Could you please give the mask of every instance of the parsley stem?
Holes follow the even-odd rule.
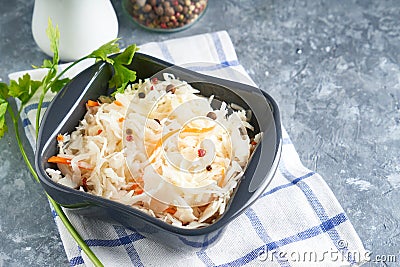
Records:
[[[99,259],[96,256],[85,242],[77,231],[71,223],[63,211],[60,205],[46,193],[47,198],[51,204],[62,222],[70,234],[96,267],[102,267],[103,265]],[[25,150],[22,143],[19,132],[19,126],[18,119],[15,114],[10,104],[8,104],[8,110],[14,126],[17,143],[23,158],[30,172],[36,181],[36,182],[40,183],[39,178],[30,161],[29,160]],[[20,113],[24,107],[21,105],[19,112]]]
[[[19,148],[23,158],[29,170],[37,182],[39,182],[39,179],[37,174],[30,162],[23,146],[22,141],[20,137],[19,132],[18,117],[17,119],[10,104],[8,104],[8,110],[14,125],[15,133],[16,138],[17,142]],[[22,111],[22,106],[21,109]]]
[[[59,80],[59,78],[63,75],[69,70],[80,62],[89,58],[90,57],[86,56],[79,59],[71,64],[57,75],[50,83],[44,83],[42,93],[40,94],[36,116],[35,125],[35,134],[37,140],[38,136],[39,130],[41,115],[41,111],[44,99],[49,89],[51,89],[54,83]]]
[[[86,56],[84,57],[83,57],[75,61],[62,71],[60,72],[50,84],[47,89],[48,90],[54,83],[56,81],[69,70],[76,65],[82,61],[87,59],[90,57]]]
[[[98,267],[102,267],[103,265],[101,262],[87,245],[80,235],[76,230],[67,217],[63,211],[60,205],[56,202],[48,195],[47,196],[51,204],[53,205],[54,209],[63,223],[66,228],[77,243],[82,249],[86,255],[87,255],[94,265]]]

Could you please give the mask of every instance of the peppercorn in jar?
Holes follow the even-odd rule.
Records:
[[[175,31],[182,30],[190,26],[201,17],[205,10],[207,5],[207,0],[124,0],[123,6],[125,10],[136,24],[150,30],[159,31]]]

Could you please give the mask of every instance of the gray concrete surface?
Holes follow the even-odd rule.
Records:
[[[400,74],[400,2],[396,0],[389,1],[355,0],[329,0],[251,1],[231,0],[227,1],[210,1],[206,14],[196,25],[184,31],[171,34],[161,34],[149,32],[136,28],[122,12],[120,1],[112,1],[118,14],[123,45],[134,43],[139,44],[218,30],[227,30],[237,50],[238,58],[258,85],[268,91],[280,105],[283,123],[294,143],[304,164],[324,177],[342,205],[366,247],[376,255],[397,255],[397,263],[370,263],[366,266],[399,266],[400,232]],[[24,164],[18,150],[12,128],[0,143],[0,266],[67,266],[68,262],[41,186],[35,183]],[[7,81],[7,73],[30,68],[31,64],[40,65],[45,56],[34,43],[30,28],[34,1],[17,0],[13,1],[0,0],[0,79]]]

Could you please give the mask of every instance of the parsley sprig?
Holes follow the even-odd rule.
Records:
[[[35,68],[43,68],[48,70],[46,74],[41,81],[32,80],[30,74],[25,74],[17,80],[11,80],[8,84],[4,83],[0,83],[0,140],[8,129],[5,118],[7,112],[10,116],[15,130],[16,139],[23,158],[33,177],[39,182],[38,175],[29,160],[20,138],[19,125],[19,117],[24,108],[34,95],[39,94],[38,106],[35,123],[35,131],[36,139],[38,136],[43,102],[46,96],[51,92],[56,93],[62,89],[71,79],[64,77],[65,73],[82,61],[89,59],[93,59],[106,62],[112,65],[114,69],[114,74],[109,83],[109,88],[115,88],[115,92],[123,92],[128,83],[136,80],[136,72],[126,68],[131,64],[134,54],[138,49],[134,44],[128,47],[121,53],[113,57],[108,56],[120,52],[119,44],[116,42],[120,39],[115,39],[101,46],[88,55],[81,58],[71,64],[60,72],[58,71],[59,57],[59,41],[60,33],[57,25],[55,28],[49,18],[46,33],[50,41],[50,47],[53,54],[53,60],[45,59],[40,67],[32,66]],[[59,204],[46,194],[50,202],[71,235],[86,254],[96,266],[103,266],[96,256],[87,245],[66,216]],[[16,98],[20,103],[19,108],[16,114],[10,104]]]

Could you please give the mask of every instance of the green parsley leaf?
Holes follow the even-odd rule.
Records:
[[[53,67],[53,62],[51,60],[47,59],[46,59],[42,62],[44,63],[40,66],[37,66],[33,65],[31,66],[35,69],[40,68],[49,68],[49,69]]]
[[[127,65],[131,64],[134,54],[140,49],[138,48],[137,48],[136,44],[134,44],[129,46],[124,50],[124,51],[115,58],[115,60],[118,64]]]
[[[50,41],[50,48],[53,53],[53,60],[52,65],[55,66],[58,64],[59,60],[59,50],[58,50],[60,34],[58,26],[57,24],[54,28],[51,20],[49,17],[48,22],[48,26],[46,30],[46,33]],[[49,65],[47,61],[45,59],[43,65],[46,66],[48,66]]]
[[[1,99],[6,100],[9,96],[8,92],[9,90],[7,84],[0,82],[0,102],[1,100]]]
[[[123,91],[129,82],[134,82],[136,79],[136,72],[129,69],[126,66],[131,64],[133,57],[135,53],[138,49],[135,44],[128,47],[120,54],[114,58],[114,63],[113,65],[114,69],[114,73],[113,77],[109,80],[109,88],[116,88],[116,91]]]
[[[51,91],[55,93],[60,91],[70,80],[69,78],[63,78],[65,79],[61,79],[55,80],[50,89],[51,89]]]
[[[115,39],[101,46],[86,57],[91,58],[95,58],[98,60],[102,60],[107,62],[111,64],[115,63],[114,62],[111,58],[108,58],[108,55],[113,54],[120,52],[120,49],[118,43],[117,45],[117,41],[120,39],[118,38]]]
[[[17,83],[14,79],[10,81],[9,90],[9,95],[13,97],[17,98],[21,100],[22,104],[26,104],[32,97],[38,89],[42,84],[40,81],[36,81],[32,80],[29,74],[25,74],[24,76],[19,78]]]
[[[5,115],[7,111],[8,102],[4,99],[1,99],[0,97],[0,138],[2,138],[7,130],[7,127],[5,119]]]

